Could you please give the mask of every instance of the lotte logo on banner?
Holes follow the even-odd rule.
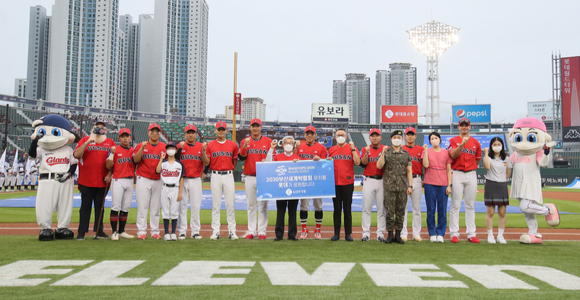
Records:
[[[235,93],[234,102],[234,114],[239,115],[241,114],[241,99],[242,101],[241,93]]]
[[[381,109],[382,112],[381,123],[418,123],[418,107],[414,105],[402,105],[398,106],[382,106]]]

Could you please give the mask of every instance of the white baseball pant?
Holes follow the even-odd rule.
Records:
[[[202,183],[201,178],[184,178],[182,195],[182,199],[179,203],[179,209],[178,230],[180,234],[186,234],[187,230],[187,223],[188,201],[191,208],[190,224],[191,230],[191,236],[200,233],[200,213],[202,198]]]
[[[449,221],[450,237],[454,236],[459,237],[459,211],[461,206],[462,198],[464,198],[465,210],[465,217],[467,238],[475,237],[476,235],[475,214],[474,205],[477,192],[477,177],[475,169],[474,171],[464,172],[453,170],[452,175],[452,189],[451,194],[452,200],[449,215]]]
[[[133,178],[122,178],[118,179],[113,179],[111,183],[111,191],[112,201],[111,210],[119,212],[117,211],[129,212],[133,196]]]
[[[161,194],[162,218],[165,219],[177,220],[179,216],[179,204],[177,200],[178,195],[179,191],[179,186],[169,187],[163,184]]]
[[[12,177],[11,175],[10,186],[14,187],[16,184],[17,177],[13,175]]]
[[[523,199],[519,199],[520,201],[520,209],[524,214],[527,224],[529,228],[529,235],[537,235],[538,225],[536,215],[546,216],[549,215],[549,210],[546,206],[538,204],[536,201]]]
[[[257,232],[259,236],[260,235],[266,235],[266,233],[268,222],[268,201],[257,201],[257,182],[255,176],[246,175],[245,182],[245,191],[247,203],[248,225],[248,230],[246,234],[251,234],[255,236]],[[256,218],[258,223],[258,230],[256,233]]]
[[[323,207],[323,205],[322,198],[312,198],[314,210],[317,211],[322,211]],[[308,211],[310,199],[300,199],[300,211]]]
[[[222,194],[224,195],[227,214],[228,229],[230,233],[236,233],[236,228],[235,211],[234,207],[235,199],[235,184],[233,175],[233,171],[228,174],[224,174],[212,173],[211,180],[212,206],[212,225],[213,233],[219,233],[220,229],[220,217]]]
[[[408,196],[408,201],[406,205],[403,224],[403,228],[401,232],[401,236],[405,238],[408,236],[407,226],[408,210],[409,200],[412,204],[412,213],[413,217],[412,224],[413,234],[413,238],[420,237],[421,227],[422,229],[421,210],[421,202],[423,191],[421,176],[413,178],[412,185],[413,187],[411,195]]]
[[[57,211],[58,229],[69,228],[73,207],[73,197],[74,181],[72,178],[63,183],[50,179],[40,180],[38,190],[36,201],[36,212],[37,222],[41,229],[51,229],[53,211]]]
[[[11,179],[12,175],[7,175],[4,180],[4,186],[10,186]]]
[[[147,213],[150,209],[150,218],[151,236],[160,233],[159,228],[160,205],[161,191],[161,187],[162,183],[161,180],[152,180],[138,175],[136,185],[136,200],[138,208],[137,219],[138,235],[146,234],[147,230]]]
[[[366,236],[370,238],[371,214],[373,206],[376,202],[377,212],[377,232],[376,230],[377,237],[384,237],[384,233],[386,232],[386,209],[384,205],[383,179],[374,179],[365,177],[362,192],[362,223],[363,237]]]
[[[16,185],[19,186],[19,185],[23,185],[24,177],[23,175],[17,175],[16,181]]]
[[[33,174],[29,177],[31,178],[31,182],[30,184],[32,185],[36,185],[37,183],[38,178],[38,174]]]

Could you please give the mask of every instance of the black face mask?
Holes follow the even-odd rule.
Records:
[[[94,134],[99,135],[104,135],[106,133],[106,129],[101,127],[95,127],[93,131]]]

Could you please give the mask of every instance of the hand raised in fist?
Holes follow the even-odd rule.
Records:
[[[355,147],[354,142],[350,141],[349,143],[351,150],[355,150]]]
[[[182,140],[179,144],[179,148],[182,149],[183,149],[183,148],[185,144],[184,140],[183,142]]]
[[[461,145],[464,145],[468,142],[469,138],[470,137],[464,137],[462,142]]]
[[[148,141],[145,141],[141,143],[142,148],[146,147],[148,143]]]
[[[277,145],[277,144],[274,140],[271,144],[271,149],[275,149]]]
[[[113,154],[115,154],[116,148],[116,146],[112,146],[110,149],[110,153]]]
[[[426,144],[423,145],[424,151],[427,151],[428,149],[428,145]]]
[[[296,147],[299,147],[300,146],[300,142],[298,139],[296,142]]]
[[[166,156],[166,153],[164,152],[162,153],[161,154],[161,160],[164,160]]]
[[[244,139],[244,143],[243,146],[244,148],[248,146],[249,143],[251,138],[249,137],[248,137]]]
[[[202,145],[203,150],[205,151],[207,147],[207,142],[204,142]]]

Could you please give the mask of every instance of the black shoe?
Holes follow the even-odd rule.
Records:
[[[55,234],[55,238],[58,239],[66,240],[70,239],[74,239],[74,234],[70,229],[66,228],[61,228],[63,229],[57,229]]]
[[[331,239],[331,241],[338,241],[340,238],[341,237],[337,234],[335,234]]]
[[[298,241],[299,239],[295,237],[289,237],[288,240],[294,241]]]
[[[103,231],[99,232],[96,236],[98,236],[98,238],[103,239],[109,239],[109,236],[105,233]]]
[[[83,232],[78,232],[78,234],[76,240],[81,241],[85,240],[85,233]]]
[[[393,242],[393,233],[394,232],[390,231],[388,232],[388,236],[386,240],[385,241],[386,244],[389,244]]]
[[[52,230],[53,229],[42,229],[39,234],[39,241],[50,241],[54,240],[54,234]]]
[[[404,244],[404,242],[401,237],[401,232],[397,230],[395,235],[394,242],[398,243],[399,244]]]
[[[352,242],[353,240],[353,239],[350,234],[345,236],[345,240],[348,242]]]
[[[283,238],[281,237],[277,237],[273,240],[276,241],[282,241]]]

